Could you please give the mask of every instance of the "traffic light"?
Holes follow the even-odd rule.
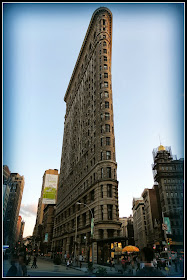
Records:
[[[172,239],[171,238],[167,238],[167,243],[168,245],[172,244]]]

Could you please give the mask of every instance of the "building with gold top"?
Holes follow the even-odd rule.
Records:
[[[89,26],[68,86],[64,99],[66,103],[66,110],[60,173],[53,237],[52,249],[63,253],[76,254],[83,254],[87,260],[93,258],[94,263],[98,263],[105,262],[110,255],[111,242],[120,235],[120,228],[118,204],[118,193],[117,166],[115,154],[115,140],[114,131],[111,68],[112,42],[112,14],[109,9],[101,7],[93,13]],[[94,217],[94,225],[93,236],[91,236],[91,218]]]
[[[158,202],[158,206],[160,210],[160,219],[162,222],[160,226],[162,226],[163,220],[164,217],[168,217],[170,221],[171,228],[171,232],[167,234],[167,238],[171,238],[170,247],[175,250],[183,248],[184,226],[184,218],[183,214],[184,208],[184,159],[182,158],[178,160],[176,156],[172,155],[171,147],[165,147],[161,144],[159,147],[153,150],[153,158],[154,162],[152,166],[155,185],[154,187],[157,194]]]

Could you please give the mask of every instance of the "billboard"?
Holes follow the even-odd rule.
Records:
[[[167,234],[172,234],[171,230],[171,226],[169,217],[164,217],[164,223],[166,226],[166,230],[167,228],[166,233]]]
[[[46,174],[45,179],[43,195],[43,198],[42,203],[45,204],[56,204],[56,197],[57,189],[58,179],[58,175]]]
[[[48,242],[48,233],[45,233],[45,238],[44,242]]]

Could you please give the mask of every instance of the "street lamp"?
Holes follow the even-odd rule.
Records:
[[[92,262],[93,264],[93,259],[94,255],[93,250],[93,242],[94,228],[94,222],[93,213],[91,209],[88,205],[83,203],[77,202],[76,204],[80,205],[81,204],[85,205],[90,211],[91,213],[92,218],[91,221],[91,229],[92,243]],[[76,227],[77,229],[77,224]]]

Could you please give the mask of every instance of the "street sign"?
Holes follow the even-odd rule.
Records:
[[[172,234],[171,230],[171,226],[169,217],[164,217],[164,223],[167,227],[166,232],[166,234]]]

